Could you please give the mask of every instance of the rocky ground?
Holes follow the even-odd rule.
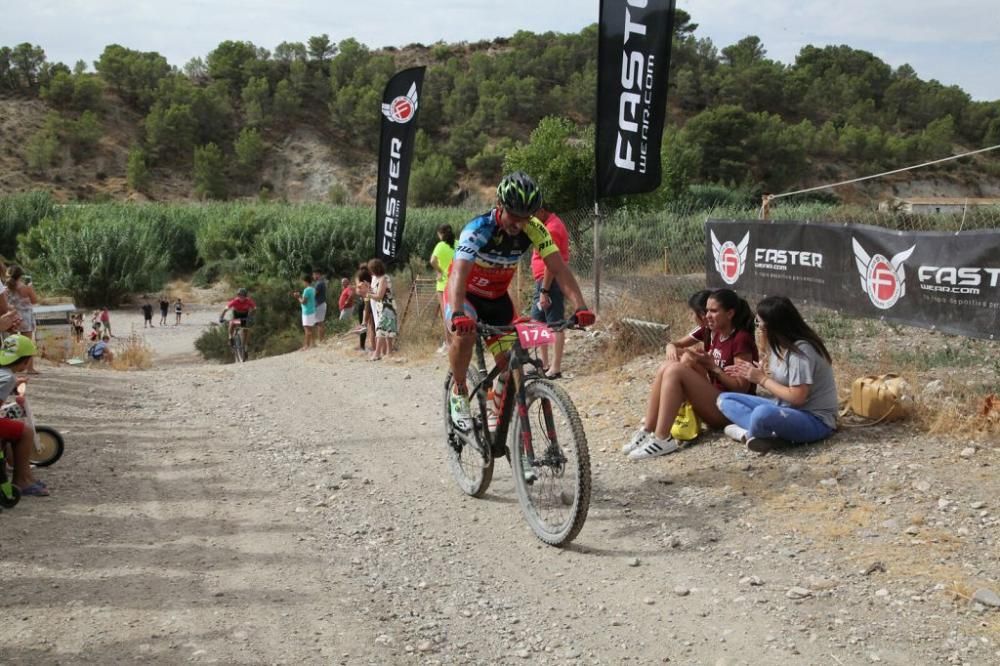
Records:
[[[65,458],[40,474],[51,485],[52,498],[28,498],[0,515],[0,559],[3,563],[5,620],[0,625],[0,663],[50,664],[151,662],[413,664],[573,663],[794,664],[994,664],[1000,662],[1000,442],[984,438],[934,438],[898,424],[847,430],[826,443],[759,457],[715,436],[645,465],[630,463],[617,451],[636,422],[655,360],[649,357],[609,371],[578,373],[564,382],[584,416],[593,458],[594,499],[585,528],[571,548],[554,549],[535,540],[521,517],[507,467],[500,463],[488,496],[478,501],[459,494],[445,463],[439,400],[443,360],[365,363],[346,339],[315,350],[233,366],[206,365],[191,353],[191,341],[217,311],[207,307],[188,316],[183,326],[147,331],[157,356],[152,370],[137,372],[46,366],[30,386],[38,419],[64,430],[68,448]],[[120,315],[115,325],[130,326],[135,317]]]

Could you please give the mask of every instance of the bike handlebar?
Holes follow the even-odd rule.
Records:
[[[483,335],[505,335],[516,331],[516,326],[513,324],[506,326],[495,326],[476,321],[477,332]],[[581,330],[586,330],[582,327],[577,325],[577,317],[574,315],[569,318],[550,324],[546,324],[548,328],[555,332],[558,332],[570,329]],[[543,322],[534,322],[538,324]]]

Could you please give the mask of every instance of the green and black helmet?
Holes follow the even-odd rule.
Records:
[[[520,217],[530,217],[542,207],[542,193],[532,178],[523,172],[517,171],[503,177],[497,188],[497,199],[504,208],[513,215]]]

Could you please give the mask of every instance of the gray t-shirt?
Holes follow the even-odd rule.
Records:
[[[13,392],[17,385],[16,375],[12,371],[5,367],[0,367],[0,401],[5,399]]]
[[[780,359],[772,350],[770,358],[770,373],[774,380],[786,386],[810,385],[810,391],[806,403],[796,408],[786,401],[778,399],[778,405],[791,407],[812,413],[830,427],[835,429],[839,408],[838,396],[832,366],[808,341],[800,340],[795,345],[801,353],[787,353],[785,360]]]
[[[316,305],[326,304],[326,295],[327,291],[325,279],[322,278],[314,283]]]

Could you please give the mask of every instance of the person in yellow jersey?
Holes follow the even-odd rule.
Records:
[[[437,274],[436,291],[441,311],[444,312],[444,297],[447,284],[449,270],[455,254],[455,234],[450,224],[442,224],[437,230],[438,242],[433,249],[429,262]],[[446,353],[450,341],[451,333],[446,328],[445,339],[438,351],[440,353]]]

